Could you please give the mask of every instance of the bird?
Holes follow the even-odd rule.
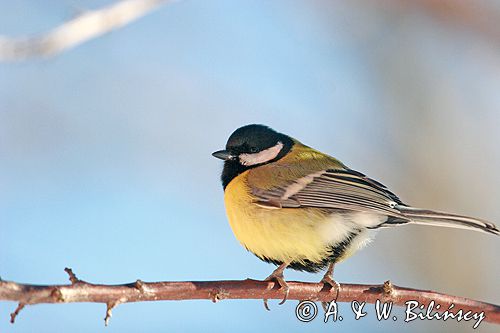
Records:
[[[289,289],[283,274],[286,268],[314,273],[327,269],[321,282],[337,290],[338,297],[339,284],[333,279],[334,266],[364,247],[372,240],[377,229],[414,224],[465,229],[496,235],[500,235],[499,228],[487,221],[471,217],[412,207],[401,200],[383,184],[348,167],[337,159],[312,148],[285,134],[280,133],[265,125],[251,124],[236,129],[228,138],[225,149],[214,152],[213,156],[224,161],[221,178],[226,212],[232,231],[241,245],[260,259],[278,267],[265,279],[277,283],[284,293],[284,297],[280,304],[286,301]],[[263,304],[268,308],[266,299]]]

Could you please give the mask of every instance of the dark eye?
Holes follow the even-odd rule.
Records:
[[[251,153],[255,153],[258,152],[258,149],[255,147],[251,147],[250,150]]]

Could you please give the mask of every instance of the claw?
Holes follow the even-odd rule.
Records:
[[[327,313],[329,305],[330,305],[330,302],[321,302],[322,307],[325,313]]]
[[[268,305],[268,299],[263,299],[264,306],[267,311],[270,311],[270,309]]]
[[[283,297],[282,301],[280,301],[279,305],[281,305],[285,303],[288,297],[289,293],[289,287],[284,278],[277,278],[277,281],[281,288],[279,289],[283,289],[284,293],[284,297]]]
[[[276,270],[272,272],[272,274],[267,277],[264,281],[276,281],[276,282],[284,292],[284,296],[282,300],[280,301],[279,305],[281,305],[285,303],[288,297],[289,293],[289,287],[287,283],[284,278],[283,273],[284,269],[289,265],[285,263],[279,266]],[[270,309],[268,305],[268,299],[264,299],[263,302],[264,302],[264,306],[266,310],[270,311]]]

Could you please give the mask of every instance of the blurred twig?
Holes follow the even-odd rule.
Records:
[[[147,14],[161,5],[174,0],[125,0],[97,10],[89,11],[57,27],[45,34],[34,37],[30,37],[12,38],[4,36],[0,36],[0,61],[16,61],[25,60],[30,58],[47,57],[53,56],[99,36],[126,25],[135,20]]]
[[[392,0],[382,2],[392,8],[403,8],[412,12],[419,10],[425,13],[436,20],[464,28],[490,39],[496,43],[500,42],[500,31],[498,23],[500,16],[500,7],[493,2],[487,1],[451,0],[418,0],[412,1]]]
[[[149,283],[138,280],[133,283],[118,285],[106,285],[89,283],[76,278],[75,274],[70,269],[66,269],[71,281],[71,285],[30,285],[0,280],[0,301],[14,301],[20,304],[11,316],[11,323],[26,305],[45,303],[61,303],[84,302],[103,303],[107,305],[105,323],[109,321],[112,309],[121,303],[149,301],[207,299],[216,302],[223,299],[283,299],[283,292],[274,281],[260,281],[248,279],[240,281],[178,282],[153,282]],[[381,285],[340,284],[340,289],[338,293],[322,283],[288,282],[289,288],[288,299],[317,301],[328,302],[336,298],[337,302],[351,302],[355,300],[361,302],[374,303],[378,300],[385,302],[391,302],[395,305],[405,306],[408,301],[416,301],[426,306],[432,301],[436,302],[435,312],[442,312],[448,310],[455,312],[462,310],[464,314],[468,311],[475,313],[484,313],[485,321],[500,324],[500,306],[455,296],[434,292],[394,286],[388,281]]]

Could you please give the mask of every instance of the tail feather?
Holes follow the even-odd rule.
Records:
[[[424,225],[447,227],[479,231],[500,236],[500,231],[495,225],[487,221],[470,217],[423,209],[404,206],[398,206],[398,208],[404,216],[408,218],[412,223]]]

